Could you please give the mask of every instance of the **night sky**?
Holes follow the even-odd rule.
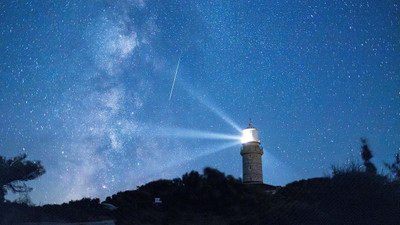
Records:
[[[400,8],[398,0],[367,1],[316,0],[312,1],[147,1],[143,0],[99,1],[21,1],[1,0],[0,5],[0,155],[9,157],[27,153],[29,160],[40,160],[47,171],[45,175],[27,184],[35,189],[29,194],[35,204],[60,203],[87,197],[105,198],[119,191],[133,189],[150,181],[162,178],[174,178],[192,170],[200,170],[209,165],[235,177],[242,177],[240,149],[240,130],[248,126],[249,118],[260,132],[261,143],[264,148],[263,163],[264,183],[282,185],[300,179],[329,175],[332,165],[345,165],[352,161],[360,162],[360,137],[366,137],[374,156],[373,160],[379,171],[385,173],[383,161],[391,162],[400,148]],[[170,101],[171,89],[176,71],[176,80]]]

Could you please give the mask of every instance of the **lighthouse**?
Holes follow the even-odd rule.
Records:
[[[262,162],[263,148],[262,150],[260,141],[258,137],[258,130],[253,126],[250,121],[249,126],[242,131],[242,136],[241,140],[242,146],[240,153],[242,157],[243,167],[243,183],[252,184],[263,184]]]

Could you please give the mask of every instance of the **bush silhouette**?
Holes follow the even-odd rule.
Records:
[[[361,138],[362,145],[362,149],[361,154],[362,158],[364,161],[364,165],[366,169],[366,172],[369,173],[376,174],[377,170],[375,166],[370,160],[373,156],[372,153],[369,148],[367,144],[367,143],[366,139]]]
[[[384,164],[389,170],[391,174],[390,174],[394,181],[400,182],[400,155],[398,152],[395,156],[395,161],[391,164],[384,162]]]

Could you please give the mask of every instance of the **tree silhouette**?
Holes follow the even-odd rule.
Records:
[[[367,173],[376,174],[377,170],[373,163],[369,161],[373,157],[372,153],[369,148],[367,144],[367,143],[366,139],[361,139],[362,145],[362,149],[361,154],[362,158],[364,161],[364,166],[366,167],[366,171]]]
[[[23,182],[34,179],[44,174],[45,170],[39,161],[32,161],[26,160],[27,156],[28,155],[24,154],[23,155],[8,159],[4,157],[0,156],[0,203],[4,202],[4,197],[10,189],[14,193],[28,192],[33,189],[29,187]]]
[[[398,152],[395,156],[395,162],[394,162],[391,164],[389,164],[385,162],[384,164],[389,170],[392,173],[394,180],[400,181],[400,155]]]

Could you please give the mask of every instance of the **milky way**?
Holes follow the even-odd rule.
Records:
[[[383,161],[391,161],[394,154],[400,150],[400,26],[398,1],[280,1],[276,3],[265,1],[167,1],[122,0],[117,1],[1,1],[0,6],[0,127],[0,154],[9,157],[24,153],[32,160],[40,160],[48,172],[39,179],[27,183],[35,189],[30,194],[33,201],[38,204],[66,202],[84,197],[97,197],[102,199],[117,192],[132,189],[156,179],[177,177],[186,172],[210,166],[237,177],[241,177],[240,130],[248,125],[249,117],[260,131],[260,137],[265,153],[263,157],[264,183],[283,185],[295,180],[329,174],[331,165],[342,165],[359,160],[360,137],[367,138],[374,155],[373,161],[384,174]],[[179,71],[170,102],[169,97],[179,58]]]

